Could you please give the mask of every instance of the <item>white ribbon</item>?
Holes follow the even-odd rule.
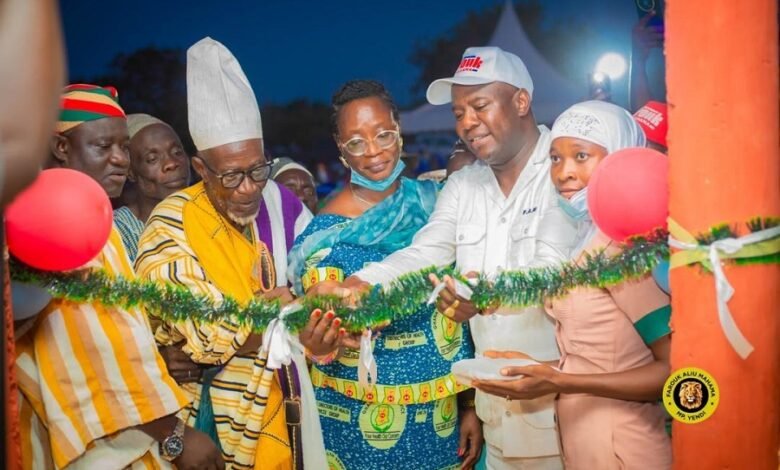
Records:
[[[361,337],[358,364],[358,384],[365,390],[369,390],[377,382],[377,365],[373,354],[372,341],[372,331],[368,327]]]
[[[305,358],[303,354],[303,347],[296,336],[290,334],[283,320],[289,315],[304,308],[299,303],[290,303],[282,308],[278,316],[270,322],[263,336],[262,350],[268,354],[266,366],[273,369],[279,369],[283,365],[290,365],[294,360],[300,385],[300,394],[302,410],[301,423],[301,431],[304,465],[306,469],[327,470],[326,458],[316,401]]]
[[[752,352],[754,348],[739,329],[728,307],[728,303],[734,293],[734,289],[728,281],[722,268],[719,253],[734,254],[747,245],[757,243],[780,235],[780,226],[759,231],[737,238],[730,238],[718,240],[707,246],[682,242],[670,236],[669,243],[671,247],[683,250],[708,250],[708,256],[715,279],[719,322],[728,341],[742,359],[746,359]]]
[[[296,339],[291,336],[284,322],[284,318],[288,315],[304,308],[299,303],[290,303],[281,309],[278,317],[272,320],[269,324],[263,336],[262,343],[262,351],[268,353],[266,366],[272,369],[278,369],[285,365],[290,365],[293,357],[293,349],[298,343]]]
[[[472,288],[457,279],[453,278],[455,285],[456,295],[470,301],[473,292]],[[446,287],[446,282],[440,282],[433,290],[427,301],[427,305],[431,305],[435,303],[439,295]],[[476,283],[477,279],[469,279],[469,283]]]

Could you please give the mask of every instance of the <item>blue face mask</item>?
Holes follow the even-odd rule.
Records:
[[[379,192],[387,190],[395,181],[405,169],[405,165],[402,159],[399,158],[398,162],[391,175],[384,179],[379,181],[370,180],[353,169],[351,171],[351,183],[365,188],[370,190]]]
[[[562,210],[569,216],[576,221],[580,221],[589,217],[587,202],[587,187],[586,187],[575,193],[569,200],[559,194],[558,195],[558,203]]]

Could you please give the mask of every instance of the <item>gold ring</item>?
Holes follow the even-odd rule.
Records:
[[[444,315],[449,318],[453,318],[455,314],[455,309],[451,306],[444,310],[443,315]]]
[[[454,309],[457,309],[460,305],[460,301],[457,299],[452,303],[451,307]]]

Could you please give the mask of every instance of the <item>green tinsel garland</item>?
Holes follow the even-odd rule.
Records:
[[[109,276],[101,271],[66,273],[41,272],[12,260],[11,274],[12,280],[46,286],[53,297],[79,302],[97,301],[108,306],[132,307],[142,305],[148,313],[165,321],[180,322],[189,319],[206,323],[226,321],[261,333],[280,312],[279,302],[254,299],[242,308],[237,301],[229,297],[216,306],[208,297],[195,294],[180,286]],[[472,300],[477,308],[483,309],[497,304],[521,307],[541,304],[546,298],[557,297],[576,287],[605,287],[648,274],[661,260],[669,257],[668,232],[659,229],[647,235],[632,237],[618,254],[610,257],[603,252],[587,254],[584,263],[568,262],[558,266],[500,273],[493,280],[481,275],[472,286]],[[305,326],[313,309],[334,310],[343,321],[344,327],[353,332],[387,321],[393,321],[415,313],[433,290],[427,276],[432,272],[439,276],[450,275],[465,282],[464,278],[452,268],[431,268],[399,277],[384,291],[376,286],[361,298],[355,308],[345,307],[337,297],[305,297],[300,300],[302,308],[285,317],[285,324],[294,332]],[[703,245],[717,240],[736,236],[734,229],[724,224],[697,238]],[[752,232],[779,225],[780,219],[756,219],[747,224]],[[780,259],[776,253],[767,257],[738,259],[738,263],[778,263]]]

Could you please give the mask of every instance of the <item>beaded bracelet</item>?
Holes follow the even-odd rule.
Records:
[[[338,348],[325,355],[318,356],[311,353],[310,351],[306,350],[306,356],[313,362],[318,365],[325,365],[329,364],[335,360],[339,352]]]

